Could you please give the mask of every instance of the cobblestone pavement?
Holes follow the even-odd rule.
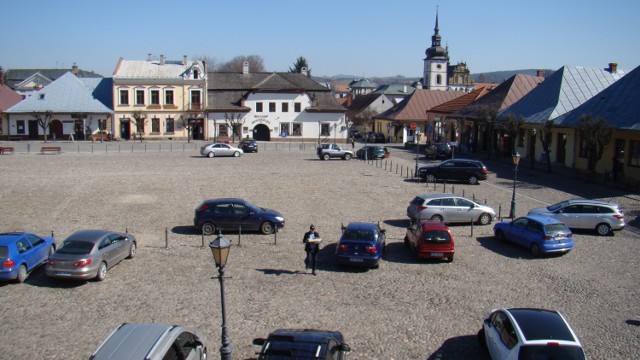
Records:
[[[171,151],[65,152],[58,156],[22,152],[1,156],[0,231],[24,230],[46,235],[54,231],[58,243],[76,230],[90,228],[127,229],[141,241],[137,257],[112,267],[105,282],[67,282],[47,279],[42,268],[33,272],[24,284],[0,284],[0,296],[5,304],[0,323],[0,354],[6,359],[86,359],[114,327],[123,322],[161,322],[192,326],[204,331],[211,358],[217,358],[220,341],[220,290],[212,257],[201,236],[192,227],[193,210],[203,199],[230,196],[248,199],[259,205],[281,211],[287,219],[286,228],[275,236],[230,233],[225,235],[234,242],[225,272],[227,323],[236,359],[249,359],[258,349],[250,342],[276,328],[318,328],[342,331],[352,349],[350,359],[485,359],[475,338],[484,314],[497,307],[544,307],[562,311],[584,344],[589,359],[640,359],[640,326],[638,260],[640,245],[634,225],[605,239],[588,232],[576,233],[576,248],[567,255],[533,259],[524,248],[494,242],[491,226],[452,225],[456,241],[456,259],[452,264],[418,261],[403,246],[407,204],[416,194],[442,191],[445,184],[420,184],[394,168],[412,168],[415,160],[396,149],[386,163],[316,159],[313,148],[262,147],[259,153],[235,158],[203,158],[197,153],[198,143],[184,148],[177,144]],[[635,195],[576,182],[569,178],[555,178],[523,170],[518,175],[517,213],[521,214],[531,208],[596,191],[596,197],[620,201],[630,223],[637,224],[639,206]],[[354,221],[379,222],[387,231],[388,252],[378,270],[338,268],[332,260],[341,225]],[[511,201],[513,174],[508,164],[489,164],[493,174],[479,185],[447,184],[446,189],[506,211]],[[319,257],[320,269],[318,277],[305,273],[301,237],[312,222],[325,241]]]

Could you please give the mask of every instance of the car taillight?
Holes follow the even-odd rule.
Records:
[[[208,209],[208,205],[204,204],[203,204],[196,210],[199,212],[206,211],[204,210]]]
[[[15,262],[11,259],[8,259],[3,262],[3,266],[6,268],[9,268],[15,266]]]
[[[572,238],[573,236],[573,234],[571,233],[564,235],[569,238]]]
[[[91,264],[91,259],[84,259],[79,261],[78,261],[73,264],[75,268],[76,267],[83,267],[87,266]]]
[[[622,215],[614,214],[613,217],[618,219],[621,220],[625,217]]]
[[[488,174],[488,172],[487,168],[483,168],[482,171],[483,174]]]
[[[347,251],[348,247],[347,245],[340,245],[338,248],[339,251]]]
[[[365,246],[365,250],[368,254],[369,253],[373,254],[377,252],[377,251],[375,246],[367,246],[366,248]]]
[[[427,208],[427,206],[418,206],[415,208],[419,211],[421,211]]]
[[[544,236],[543,239],[544,241],[548,241],[553,239],[552,237],[548,236]]]

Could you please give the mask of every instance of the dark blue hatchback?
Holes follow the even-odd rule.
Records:
[[[243,231],[259,231],[265,234],[271,234],[278,228],[283,228],[285,223],[284,217],[278,211],[262,208],[242,199],[232,198],[220,198],[222,199],[206,200],[196,208],[194,218],[194,226],[199,229],[206,235],[211,235],[216,234],[220,230]]]
[[[378,268],[379,264],[386,246],[385,230],[380,228],[377,224],[360,222],[355,222],[349,224],[344,230],[336,249],[335,253],[338,264],[364,266]]]

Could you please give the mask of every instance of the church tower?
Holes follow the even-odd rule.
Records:
[[[448,50],[441,46],[441,37],[439,34],[438,13],[437,11],[434,31],[434,35],[432,37],[432,45],[425,51],[426,57],[424,61],[423,84],[423,88],[428,89],[446,91],[448,88],[448,78],[447,71],[449,59]]]

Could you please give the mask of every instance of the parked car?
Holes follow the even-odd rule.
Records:
[[[362,138],[362,136],[357,128],[353,128],[353,126],[350,130],[350,137],[357,140],[361,138]]]
[[[2,264],[0,268],[0,280],[15,280],[22,284],[27,278],[30,272],[45,262],[49,256],[55,251],[56,245],[53,237],[41,237],[37,235],[25,232],[0,233],[0,260]]]
[[[518,360],[551,359],[576,360],[585,360],[585,355],[582,345],[575,333],[566,320],[558,311],[533,308],[496,309],[485,317],[482,328],[478,334],[478,341],[488,349],[490,355],[493,360],[509,359]]]
[[[437,143],[429,145],[425,149],[425,156],[428,158],[439,159],[443,159],[450,158],[452,153],[452,146],[448,143]]]
[[[421,220],[423,221],[413,223],[407,229],[404,241],[405,245],[417,253],[418,259],[447,259],[447,262],[453,262],[455,251],[455,243],[453,235],[448,227],[442,222],[435,220]]]
[[[203,360],[207,359],[207,351],[202,334],[197,330],[182,326],[154,323],[142,323],[138,324],[124,323],[113,330],[91,355],[89,360],[114,360],[129,359],[162,360],[168,359]]]
[[[379,146],[364,146],[356,151],[356,157],[360,159],[381,159],[385,157],[385,151],[383,147]]]
[[[253,139],[244,139],[239,143],[238,147],[243,150],[244,153],[248,153],[250,152],[257,153],[258,151],[258,143]]]
[[[386,230],[380,228],[376,223],[353,222],[343,229],[342,235],[336,247],[335,252],[337,263],[343,265],[354,265],[378,268],[384,251],[386,247]]]
[[[486,180],[487,178],[488,171],[485,165],[479,160],[465,159],[450,159],[441,162],[440,164],[430,166],[420,167],[418,171],[418,176],[423,180],[427,182],[434,182],[442,180],[453,180],[467,182],[473,185],[479,183],[479,180]]]
[[[366,142],[371,143],[386,143],[386,138],[383,133],[375,132],[367,132],[366,135]]]
[[[242,149],[234,147],[229,144],[218,142],[219,143],[214,143],[201,147],[200,151],[201,155],[206,156],[210,158],[213,157],[228,156],[239,157],[244,153]]]
[[[220,230],[229,230],[238,231],[241,225],[242,231],[254,231],[258,230],[264,234],[270,234],[274,232],[276,228],[283,228],[285,224],[285,219],[279,212],[259,207],[243,199],[231,198],[222,198],[203,201],[195,210],[194,222],[194,226],[199,229],[206,235],[214,235]]]
[[[46,275],[50,277],[67,279],[88,280],[94,278],[99,281],[103,281],[107,275],[107,271],[125,258],[134,258],[137,250],[137,243],[134,235],[103,230],[82,230],[74,233],[64,240],[57,250],[49,256],[46,266]]]
[[[332,331],[308,329],[279,329],[270,333],[267,338],[255,338],[252,343],[262,347],[258,355],[258,360],[279,359],[307,359],[330,360],[341,360],[346,359],[346,353],[351,351],[349,345],[345,343],[343,335],[337,331]]]
[[[316,153],[320,160],[328,160],[332,158],[339,158],[345,160],[350,160],[354,154],[351,150],[343,149],[339,144],[332,144],[326,143],[319,146],[318,145]]]
[[[621,230],[625,227],[624,214],[618,204],[610,202],[594,200],[580,199],[574,199],[561,202],[547,207],[535,208],[529,211],[529,214],[538,214],[554,218],[562,222],[572,229],[580,229],[595,230],[599,235],[603,236],[612,235],[614,230]]]
[[[543,254],[556,253],[568,253],[574,246],[573,236],[571,230],[563,223],[556,219],[540,215],[527,215],[511,221],[507,221],[499,222],[494,225],[494,233],[497,240],[502,241],[509,241],[517,244],[529,249],[534,256],[539,256]]]
[[[495,210],[488,206],[482,205],[463,197],[444,193],[435,193],[418,195],[412,200],[407,208],[407,215],[412,222],[428,219],[441,221],[445,223],[456,223],[475,222],[482,225],[490,224],[496,216]]]

